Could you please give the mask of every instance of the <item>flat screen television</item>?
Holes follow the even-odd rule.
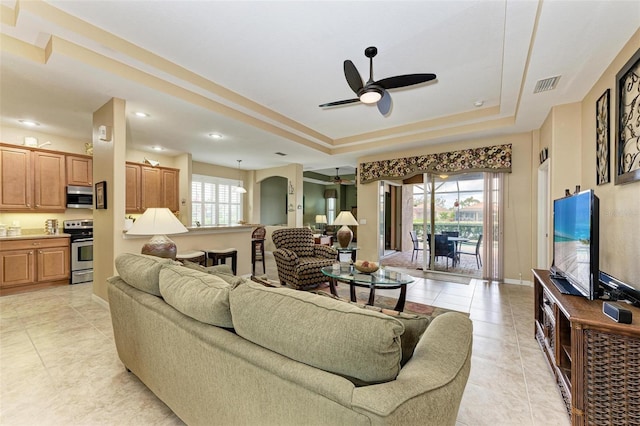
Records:
[[[569,196],[555,200],[553,206],[553,263],[551,268],[552,280],[561,292],[569,294],[581,295],[592,300],[598,298],[599,282],[599,200],[591,189]]]

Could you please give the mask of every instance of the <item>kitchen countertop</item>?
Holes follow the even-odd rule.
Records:
[[[0,241],[24,240],[27,239],[39,239],[62,238],[69,238],[71,234],[62,233],[54,235],[44,234],[42,230],[38,230],[37,229],[38,233],[25,233],[25,230],[23,230],[21,235],[0,237]]]
[[[182,237],[181,236],[210,234],[240,232],[251,232],[256,227],[253,225],[247,225],[235,224],[233,225],[202,226],[198,227],[187,227],[188,233],[170,234],[171,239]],[[136,238],[149,238],[149,235],[128,235],[127,231],[123,230],[123,239]]]

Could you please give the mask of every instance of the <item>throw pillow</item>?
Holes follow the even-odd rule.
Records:
[[[423,316],[415,314],[397,311],[359,303],[348,300],[342,299],[329,293],[322,291],[317,291],[313,293],[334,299],[365,309],[381,313],[390,316],[403,324],[405,330],[401,337],[402,357],[401,365],[404,366],[412,356],[415,348],[420,339],[427,328],[431,321],[430,317]]]
[[[161,294],[166,302],[180,312],[201,322],[221,327],[232,328],[233,326],[229,304],[229,294],[231,286],[217,275],[208,274],[174,265],[167,265],[160,270],[159,281],[159,286]]]
[[[371,384],[394,380],[399,371],[402,354],[400,336],[403,332],[403,325],[389,316],[310,293],[286,288],[270,288],[250,281],[230,291],[230,304],[234,328],[237,334],[252,342],[298,361],[348,378],[357,384]]]

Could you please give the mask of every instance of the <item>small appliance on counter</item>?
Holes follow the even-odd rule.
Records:
[[[58,220],[56,219],[47,219],[45,222],[45,234],[50,235],[58,235],[59,233]]]

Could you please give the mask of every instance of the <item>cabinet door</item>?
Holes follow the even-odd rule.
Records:
[[[65,155],[46,152],[33,151],[34,165],[34,173],[35,209],[45,211],[64,211],[66,208],[65,185],[66,181],[65,166]]]
[[[26,210],[32,208],[33,200],[32,201],[31,162],[31,152],[28,150],[5,147],[1,147],[0,152],[0,209],[5,210]]]
[[[34,249],[28,250],[11,250],[0,252],[0,260],[1,264],[0,269],[1,274],[0,279],[0,287],[4,288],[28,284],[35,282],[35,268]]]
[[[142,211],[141,206],[141,195],[140,191],[141,185],[141,169],[139,165],[127,163],[125,167],[126,171],[126,200],[125,205],[126,213],[139,213]]]
[[[144,211],[148,208],[152,208],[163,207],[162,202],[161,189],[162,191],[161,169],[142,166],[141,169],[141,201],[142,211]]]
[[[162,207],[167,207],[173,212],[179,211],[179,175],[177,170],[167,169],[161,169],[162,183]]]
[[[68,246],[63,247],[43,248],[37,250],[37,281],[54,281],[66,279],[70,278],[70,250]]]
[[[66,184],[74,186],[93,186],[92,171],[92,158],[66,155]]]

